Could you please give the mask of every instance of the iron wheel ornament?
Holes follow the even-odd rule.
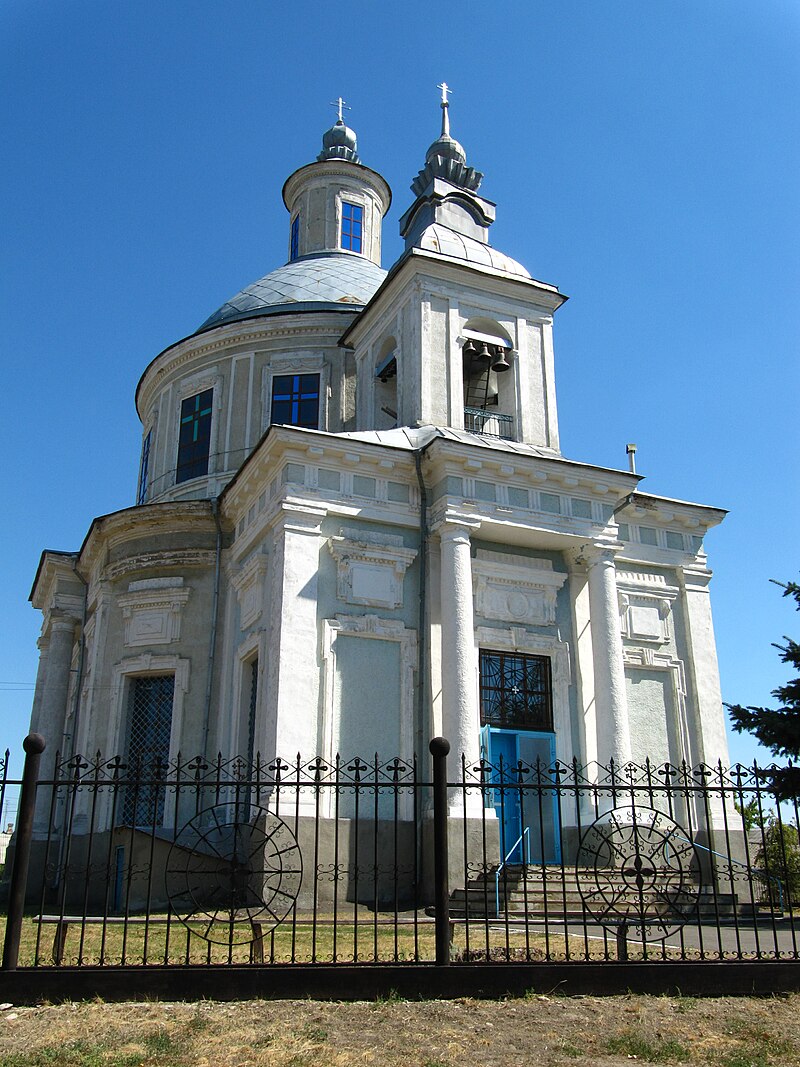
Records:
[[[266,809],[238,803],[216,805],[202,810],[184,825],[176,837],[168,857],[165,876],[167,896],[173,913],[196,935],[208,941],[228,945],[248,944],[280,924],[295,905],[302,879],[302,855],[293,832],[283,820]]]
[[[577,883],[585,908],[600,925],[618,931],[625,927],[629,934],[642,941],[662,940],[681,928],[698,909],[699,887],[696,875],[699,865],[697,853],[685,830],[669,816],[656,809],[631,805],[615,808],[597,818],[582,835],[576,863]]]

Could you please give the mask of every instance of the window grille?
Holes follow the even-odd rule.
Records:
[[[272,383],[271,423],[296,426],[314,429],[318,428],[319,410],[320,374],[295,374],[275,376]]]
[[[184,399],[181,406],[179,441],[176,475],[176,483],[207,475],[210,448],[213,389],[208,389],[199,394]]]
[[[123,821],[128,824],[148,826],[163,826],[165,794],[164,786],[156,784],[153,779],[163,779],[169,758],[174,690],[174,674],[135,677],[131,679],[129,693],[126,756],[130,776],[139,776],[127,789],[123,807]]]
[[[480,696],[482,724],[501,728],[549,731],[553,730],[551,663],[548,657],[496,651],[480,650]]]
[[[257,656],[248,664],[250,677],[249,678],[250,685],[248,711],[248,731],[247,754],[248,762],[252,765],[255,749],[255,736],[256,718],[258,675],[258,670],[259,662]]]
[[[342,208],[341,239],[341,247],[355,252],[362,252],[363,207],[343,201]]]

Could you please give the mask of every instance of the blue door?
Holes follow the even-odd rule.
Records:
[[[502,858],[508,863],[560,863],[560,839],[557,815],[558,800],[555,788],[551,788],[549,770],[555,759],[555,736],[551,733],[485,727],[482,733],[489,760],[493,768],[492,777],[495,810],[500,821]]]

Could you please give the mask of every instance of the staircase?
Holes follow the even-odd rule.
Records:
[[[469,881],[465,888],[453,890],[450,899],[450,914],[452,918],[493,918],[534,922],[582,923],[591,920],[603,907],[602,902],[591,910],[586,908],[579,886],[586,888],[594,884],[594,871],[539,866],[505,865],[497,879],[497,867]],[[670,922],[671,917],[685,921],[686,909],[677,906],[673,909],[655,888],[645,888],[641,902],[637,890],[624,879],[621,873],[608,871],[606,899],[614,898],[616,912],[629,910],[634,922],[643,902],[645,914]],[[698,893],[698,918],[717,921],[732,918],[736,909],[736,896],[731,893],[714,893],[695,882],[685,887],[691,894]]]

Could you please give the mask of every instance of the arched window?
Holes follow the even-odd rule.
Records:
[[[515,390],[513,386],[513,376],[507,373],[513,368],[509,357],[511,353],[511,341],[499,325],[491,320],[475,319],[468,321],[461,331],[465,339],[462,346],[464,397],[464,425],[468,432],[514,440]]]
[[[399,421],[398,402],[398,372],[396,342],[393,338],[389,338],[381,345],[375,367],[375,399],[374,424],[376,429],[388,429],[396,427]]]

